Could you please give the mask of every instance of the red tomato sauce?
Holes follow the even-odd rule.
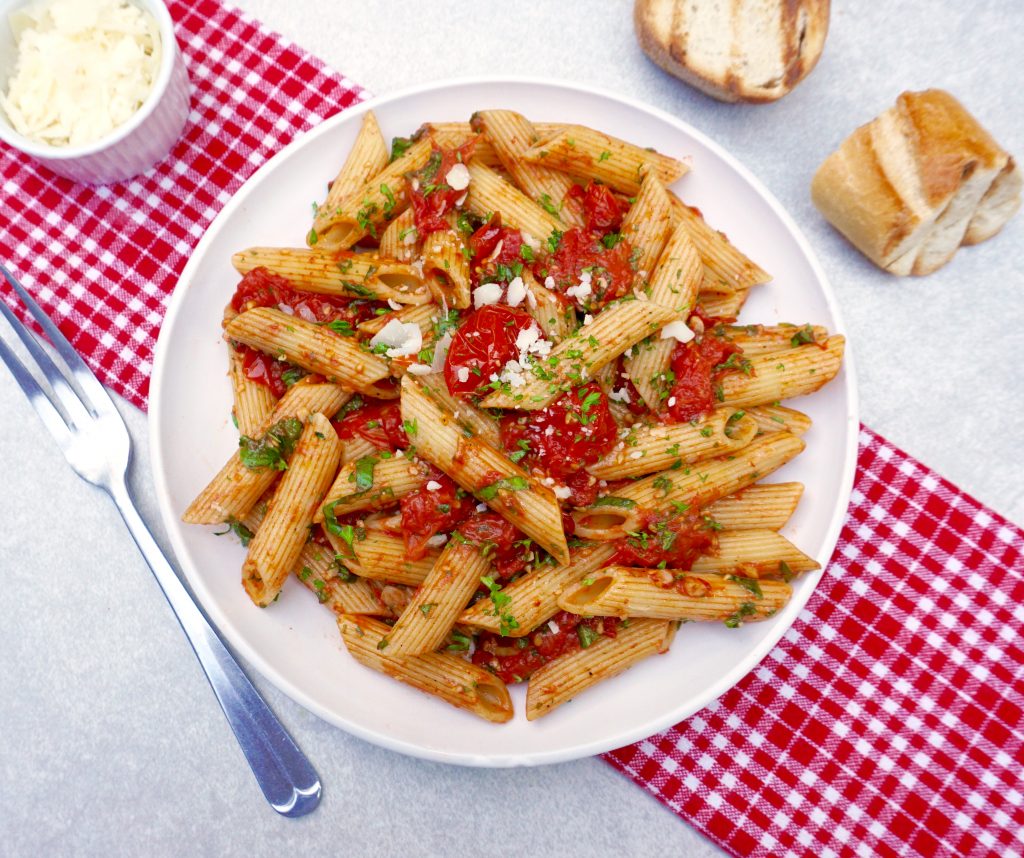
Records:
[[[460,489],[451,478],[439,470],[432,469],[429,478],[442,486],[433,492],[424,487],[402,498],[400,502],[402,525],[406,548],[406,557],[411,560],[422,558],[426,552],[428,540],[436,534],[450,532],[473,513],[477,502],[472,496]]]
[[[726,374],[739,368],[742,364],[738,358],[742,355],[742,349],[737,345],[713,334],[709,330],[705,333],[686,343],[678,343],[672,354],[671,368],[674,378],[666,404],[666,411],[670,418],[677,422],[684,422],[703,416],[714,409],[719,399],[717,389],[721,378]],[[730,361],[733,355],[738,356]]]
[[[509,282],[527,259],[524,255],[524,242],[520,230],[502,226],[501,213],[495,213],[487,223],[477,229],[469,238],[468,245],[472,254],[471,275],[471,283],[476,286],[483,282]],[[532,258],[532,253],[525,251],[526,255]]]
[[[488,512],[475,512],[457,527],[459,534],[469,541],[480,544],[486,556],[492,560],[497,575],[502,578],[508,578],[525,568],[532,555],[532,544],[516,527],[506,520],[499,513]]]
[[[410,442],[404,430],[399,403],[393,400],[382,400],[364,399],[362,406],[348,412],[332,423],[339,438],[345,440],[361,437],[380,449],[394,450],[407,448]]]
[[[586,229],[601,236],[618,230],[621,226],[623,218],[629,207],[628,203],[621,203],[607,186],[591,180],[586,187],[575,185],[567,192],[566,197],[580,200],[584,211]]]
[[[296,316],[310,322],[327,323],[338,320],[348,321],[353,328],[360,323],[374,316],[373,306],[370,302],[354,300],[339,296],[323,295],[298,289],[287,279],[271,272],[264,267],[257,267],[243,276],[231,300],[231,306],[237,313],[258,307],[287,307]]]
[[[283,377],[284,373],[290,369],[295,369],[299,375],[305,374],[303,370],[299,370],[288,362],[275,359],[259,351],[239,343],[235,347],[242,357],[243,363],[243,373],[248,379],[266,387],[278,398],[282,397],[286,391],[288,386]]]
[[[563,611],[555,615],[551,621],[558,631],[553,631],[549,624],[545,624],[530,634],[521,638],[502,637],[494,633],[484,632],[477,638],[477,647],[472,657],[473,663],[490,670],[507,684],[527,680],[534,672],[545,664],[561,656],[581,649],[581,627],[587,630],[582,633],[584,639],[591,641],[601,636],[615,638],[620,622],[619,618],[599,617],[585,619],[580,616]]]
[[[571,501],[578,506],[587,506],[596,497],[597,485],[583,469],[609,452],[616,442],[618,427],[608,406],[607,397],[595,381],[573,389],[545,408],[525,415],[504,417],[501,425],[503,445],[511,455],[521,454],[521,463],[541,468],[549,475],[562,481],[572,492]]]
[[[635,567],[689,569],[697,557],[713,549],[717,543],[714,534],[707,526],[699,510],[695,508],[683,512],[670,514],[660,513],[649,515],[642,529],[631,535],[619,540],[615,553],[606,565],[622,565]]]
[[[455,164],[466,162],[471,158],[476,141],[475,137],[456,149],[446,149],[435,146],[426,165],[411,175],[410,198],[418,234],[423,237],[432,232],[449,228],[446,215],[455,208],[457,200],[466,193],[465,189],[455,190],[446,183],[447,174]]]
[[[516,344],[517,336],[535,323],[527,313],[502,305],[492,304],[471,312],[452,337],[445,365],[445,378],[449,392],[454,395],[481,395],[489,391],[492,375],[501,373],[506,363],[519,357],[519,350]],[[465,380],[460,378],[460,369],[466,369]]]
[[[630,262],[632,248],[626,240],[620,240],[611,248],[606,247],[598,237],[582,228],[573,228],[563,234],[556,251],[546,259],[535,266],[535,274],[543,283],[549,275],[553,278],[556,289],[563,293],[568,289],[580,284],[584,270],[589,271],[592,294],[576,300],[577,305],[582,309],[593,311],[607,303],[628,294],[632,288],[635,272]]]

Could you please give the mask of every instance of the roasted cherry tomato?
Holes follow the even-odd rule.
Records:
[[[610,249],[595,235],[582,228],[573,228],[564,233],[555,252],[534,267],[535,275],[543,282],[547,283],[547,277],[553,278],[555,288],[564,294],[570,288],[580,309],[594,311],[609,302],[625,295],[631,290],[635,274],[630,261],[632,249],[627,241],[619,240]]]
[[[563,611],[528,635],[518,638],[504,637],[487,632],[480,635],[472,659],[475,664],[485,667],[507,683],[525,681],[539,668],[553,659],[589,646],[601,636],[615,638],[620,622],[616,617],[597,617],[585,619],[580,616]]]
[[[361,437],[380,449],[406,449],[409,445],[409,440],[404,430],[399,402],[366,399],[361,407],[349,411],[333,423],[339,438],[343,440]]]
[[[586,187],[574,185],[566,195],[580,200],[584,211],[586,229],[601,236],[619,229],[625,213],[628,209],[628,204],[621,204],[607,186],[591,180]]]
[[[546,408],[517,417],[506,417],[502,423],[502,441],[508,452],[527,462],[540,467],[553,477],[562,478],[579,473],[586,465],[595,463],[615,445],[618,427],[609,409],[606,396],[595,381],[572,389]],[[576,481],[577,488],[583,489],[588,481]]]
[[[688,570],[697,557],[713,548],[716,543],[714,531],[710,528],[698,509],[693,508],[680,513],[656,514],[649,516],[641,529],[622,539],[609,563],[638,567],[654,568],[658,567]]]
[[[487,391],[492,375],[500,374],[508,361],[517,359],[520,353],[516,343],[519,334],[536,323],[527,313],[501,305],[485,305],[468,315],[465,321],[452,337],[445,365],[445,376],[448,389],[453,395],[481,394]]]
[[[470,495],[459,488],[451,478],[439,471],[433,469],[427,484],[436,483],[441,486],[432,491],[425,486],[402,498],[400,502],[402,525],[406,547],[406,558],[411,559],[421,559],[426,552],[430,538],[439,533],[448,533],[474,511],[477,501]]]
[[[469,161],[476,143],[474,138],[456,149],[446,149],[435,146],[426,165],[412,174],[410,199],[417,231],[421,237],[433,232],[448,229],[447,214],[454,209],[459,198],[467,192],[465,188],[453,189],[447,182],[448,174],[455,165]]]
[[[458,533],[467,540],[479,544],[487,557],[491,559],[498,576],[508,578],[520,571],[526,566],[532,552],[532,543],[517,528],[496,512],[487,511],[474,513],[458,527]]]
[[[679,343],[673,351],[671,368],[674,378],[666,403],[666,412],[671,419],[678,422],[685,422],[705,415],[716,407],[718,400],[716,389],[721,377],[731,371],[742,369],[742,349],[737,345],[708,331],[686,343]]]

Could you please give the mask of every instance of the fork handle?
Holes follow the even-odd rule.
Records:
[[[224,713],[266,799],[278,813],[290,817],[302,816],[314,810],[320,800],[321,786],[316,772],[247,677],[178,578],[141,517],[124,482],[119,480],[108,491],[168,601],[203,668]]]

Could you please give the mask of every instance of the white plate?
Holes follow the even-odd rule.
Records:
[[[791,603],[774,619],[735,630],[716,624],[683,626],[669,654],[647,660],[538,721],[526,722],[524,689],[513,689],[517,718],[506,725],[492,725],[358,665],[344,651],[333,618],[300,583],[290,580],[278,602],[264,611],[254,607],[240,585],[241,548],[233,538],[216,538],[212,528],[181,525],[180,514],[238,445],[230,420],[231,396],[219,320],[238,279],[229,262],[232,252],[250,245],[302,246],[311,220],[311,202],[318,201],[355,137],[363,113],[372,107],[386,136],[409,134],[425,121],[466,120],[476,109],[509,107],[537,120],[583,123],[677,157],[692,156],[694,168],[675,188],[773,276],[773,283],[754,290],[743,312],[743,320],[813,322],[843,331],[834,296],[807,242],[776,200],[732,157],[698,131],[666,113],[609,94],[568,85],[526,80],[476,80],[438,83],[353,107],[291,144],[256,173],[223,209],[197,247],[171,300],[157,348],[151,391],[150,425],[155,483],[162,516],[181,567],[204,609],[233,647],[282,691],[329,722],[374,743],[423,758],[476,766],[536,765],[593,755],[644,738],[694,713],[734,685],[766,655],[796,618],[821,576],[809,575],[798,582]],[[834,549],[853,482],[858,426],[852,368],[848,355],[842,373],[827,389],[795,403],[814,418],[806,452],[771,479],[803,481],[807,492],[785,535],[824,565]]]

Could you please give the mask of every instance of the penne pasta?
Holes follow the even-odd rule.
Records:
[[[250,545],[242,570],[243,584],[253,603],[264,608],[273,602],[294,566],[307,540],[315,509],[338,466],[341,454],[341,444],[330,423],[321,413],[310,415],[288,467],[269,503],[266,514]]]
[[[663,184],[655,173],[651,172],[644,176],[636,198],[622,222],[620,234],[634,248],[636,275],[634,287],[644,291],[649,284],[651,276],[673,229],[672,204]]]
[[[234,404],[233,415],[237,428],[242,435],[253,436],[273,410],[278,400],[269,388],[248,378],[245,373],[243,355],[230,341],[228,345],[230,374],[232,383]]]
[[[528,291],[526,299],[526,310],[537,323],[546,339],[556,344],[572,334],[578,327],[575,312],[561,303],[554,293],[539,284],[529,269],[524,269],[522,276]]]
[[[340,207],[344,200],[359,191],[365,183],[384,169],[388,162],[388,149],[373,111],[366,111],[358,135],[339,173],[331,183],[324,203],[316,208],[313,227],[306,239],[308,243],[326,249],[337,239],[337,231],[330,229],[330,213]]]
[[[502,611],[516,620],[516,626],[504,629],[509,637],[522,637],[528,635],[557,612],[557,597],[568,586],[595,572],[611,559],[615,551],[614,545],[597,543],[572,549],[569,562],[557,565],[541,564],[512,583],[505,585],[501,592],[509,599]],[[463,611],[459,618],[459,623],[497,633],[502,630],[501,617],[493,611],[490,601],[482,600]]]
[[[480,403],[487,408],[516,408],[526,410],[541,410],[572,386],[584,383],[593,378],[599,370],[635,343],[676,317],[674,311],[645,300],[628,299],[610,304],[589,325],[580,328],[553,349],[543,363],[534,363],[530,368],[531,377],[522,386],[514,387],[507,381]]]
[[[418,383],[424,393],[437,403],[440,408],[447,412],[451,412],[452,416],[464,433],[474,436],[494,448],[499,448],[501,443],[499,426],[496,420],[486,412],[465,401],[456,398],[450,394],[442,374],[436,373],[418,377]]]
[[[634,664],[651,655],[667,651],[673,631],[671,623],[663,620],[640,619],[631,621],[624,629],[621,625],[614,637],[600,637],[588,647],[549,662],[534,673],[530,680],[527,693],[526,718],[533,721],[572,699],[591,686],[616,676]]]
[[[718,500],[706,508],[705,513],[722,528],[727,531],[754,529],[780,530],[792,516],[803,492],[803,484],[793,482],[774,484],[755,484]]]
[[[785,579],[820,568],[817,562],[802,552],[788,540],[773,530],[763,529],[750,529],[720,533],[715,551],[701,556],[692,566],[693,572],[735,572],[751,578],[780,577]]]
[[[757,433],[757,424],[736,409],[718,408],[703,422],[641,426],[635,426],[620,434],[621,439],[610,453],[586,469],[591,475],[604,479],[620,479],[636,477],[669,469],[679,469],[684,465],[729,454],[749,444]]]
[[[555,216],[549,213],[512,184],[506,181],[491,169],[473,159],[468,164],[470,180],[467,204],[470,211],[482,217],[487,217],[494,212],[501,212],[503,224],[519,229],[525,235],[536,241],[543,241],[564,226]]]
[[[440,549],[428,549],[424,557],[417,559],[406,558],[406,548],[404,538],[367,528],[354,536],[351,546],[346,545],[338,546],[345,557],[352,553],[355,564],[353,571],[362,577],[419,587],[424,581],[440,554]]]
[[[428,137],[414,143],[399,157],[332,208],[320,208],[314,228],[318,237],[324,236],[325,245],[333,249],[343,249],[351,247],[367,236],[379,239],[386,224],[403,213],[409,204],[409,184],[406,175],[425,166],[430,158],[433,144]]]
[[[582,207],[573,199],[566,199],[566,195],[574,184],[568,174],[525,161],[522,156],[539,138],[532,124],[520,114],[505,110],[484,110],[474,115],[491,144],[500,162],[520,190],[565,224],[572,226],[582,226],[584,222]]]
[[[686,322],[695,305],[702,272],[700,257],[685,227],[680,226],[670,235],[650,280],[649,300],[674,310],[676,321]],[[626,359],[625,368],[632,383],[650,408],[655,411],[666,396],[666,376],[677,341],[674,337],[651,334],[637,346],[632,357]]]
[[[381,235],[379,245],[379,251],[381,256],[405,263],[413,262],[419,254],[419,236],[415,224],[414,214],[411,207],[388,223]]]
[[[773,326],[761,325],[724,325],[714,331],[716,335],[720,334],[741,347],[746,357],[767,353],[783,351],[804,344],[824,342],[828,337],[828,331],[822,326],[782,324]]]
[[[589,616],[640,617],[655,619],[691,621],[724,621],[731,626],[771,617],[787,604],[792,592],[791,587],[784,582],[766,581],[686,570],[668,569],[654,570],[612,565],[565,591],[559,599],[559,607],[569,612]]]
[[[469,307],[471,302],[471,294],[469,252],[462,234],[454,228],[433,232],[424,237],[423,247],[424,255],[422,266],[434,298],[440,305],[462,309]]]
[[[773,404],[746,408],[744,412],[755,421],[761,434],[782,431],[787,431],[796,435],[802,435],[813,425],[810,417],[799,411],[783,406]]]
[[[383,509],[392,506],[402,498],[424,485],[427,481],[429,470],[422,462],[408,459],[404,456],[387,454],[386,459],[378,450],[370,454],[346,463],[337,473],[313,519],[317,522],[336,520],[337,517],[358,511]]]
[[[491,569],[491,563],[477,544],[454,540],[449,541],[412,599],[384,640],[388,642],[386,648],[389,655],[396,656],[418,655],[436,650],[448,636],[459,616]]]
[[[446,472],[459,484],[504,517],[558,560],[566,561],[569,555],[561,520],[561,511],[552,491],[492,447],[475,437],[466,437],[453,415],[426,394],[421,386],[406,376],[402,383],[402,416],[405,421],[416,424],[415,446],[418,454]]]
[[[649,172],[654,173],[664,186],[669,186],[687,172],[690,167],[684,162],[583,126],[569,125],[549,139],[542,140],[521,154],[526,162],[580,176],[592,177],[620,192],[631,196],[638,193],[644,176]]]
[[[255,455],[247,458],[252,466],[247,466],[241,451],[236,451],[211,481],[192,502],[181,517],[184,522],[195,524],[214,524],[243,519],[278,478],[281,472],[275,465],[263,463]],[[243,449],[260,451],[272,446],[281,452],[280,461],[287,460],[287,450],[282,449],[280,442],[273,444],[280,432],[274,432],[275,438],[269,438],[271,431],[286,424],[291,419],[304,422],[311,413],[319,412],[327,414],[337,413],[351,395],[338,385],[313,383],[304,379],[288,390],[248,444],[243,437]]]
[[[505,684],[487,671],[455,655],[447,653],[429,653],[417,656],[393,657],[380,646],[391,628],[378,620],[359,615],[347,614],[338,617],[338,624],[344,644],[351,655],[363,665],[441,699],[448,703],[492,722],[501,723],[511,720],[513,713],[512,703]]]
[[[670,194],[674,218],[687,226],[704,265],[704,278],[702,291],[715,291],[719,284],[724,284],[732,290],[743,290],[770,281],[770,275],[731,244],[724,234],[708,225],[698,210],[688,206],[674,195]]]
[[[787,351],[762,354],[746,359],[749,371],[726,374],[722,381],[722,403],[734,406],[763,406],[784,399],[812,393],[828,383],[839,372],[846,339],[840,335],[830,337],[823,345],[802,345]]]
[[[334,552],[315,542],[307,542],[302,548],[292,571],[298,580],[317,597],[319,602],[337,614],[346,613],[392,616],[391,610],[381,601],[369,583],[354,576],[337,559]],[[243,532],[243,546],[247,544],[262,523],[266,510],[256,507],[240,523],[248,532]]]
[[[229,323],[226,332],[227,336],[273,356],[283,358],[346,388],[370,393],[372,384],[389,376],[390,372],[387,362],[361,348],[348,338],[334,333],[324,327],[286,314],[273,308],[261,307],[240,314]]]
[[[758,438],[733,455],[703,462],[677,470],[669,470],[643,478],[615,492],[616,505],[603,504],[600,498],[591,507],[575,510],[576,534],[585,539],[615,539],[622,536],[623,522],[635,522],[637,511],[653,511],[670,509],[677,505],[701,507],[741,490],[778,469],[801,452],[806,447],[802,440],[787,433],[777,433]]]
[[[407,305],[398,310],[383,313],[358,325],[357,329],[360,333],[371,336],[377,333],[382,329],[393,319],[405,323],[411,322],[416,324],[425,340],[433,335],[434,325],[440,315],[438,307],[432,303],[421,305]]]
[[[345,251],[331,254],[318,249],[251,247],[232,256],[232,264],[239,273],[245,274],[259,266],[288,279],[305,291],[348,298],[360,298],[408,304],[428,304],[432,297],[422,275],[413,266],[370,253],[352,253]]]

